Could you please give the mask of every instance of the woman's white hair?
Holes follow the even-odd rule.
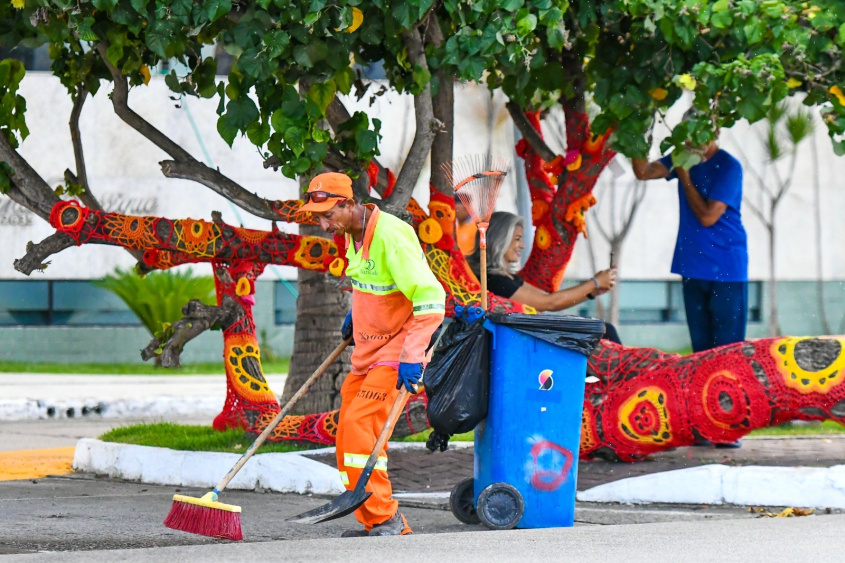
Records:
[[[487,232],[487,266],[488,273],[507,275],[512,274],[518,264],[508,263],[505,259],[505,254],[513,239],[516,228],[524,225],[523,217],[507,212],[496,212],[491,215]],[[468,261],[475,274],[480,277],[480,253],[479,242],[480,236],[476,234],[476,250],[468,257]]]

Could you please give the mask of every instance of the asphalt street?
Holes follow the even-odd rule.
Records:
[[[313,561],[371,562],[375,560],[459,562],[476,561],[562,561],[652,562],[657,558],[665,560],[745,562],[773,558],[786,561],[841,560],[843,544],[842,535],[845,516],[813,516],[798,518],[725,519],[706,521],[677,521],[643,524],[624,524],[613,526],[584,525],[566,528],[494,532],[480,530],[476,527],[460,527],[465,533],[452,533],[444,526],[422,524],[422,509],[408,511],[418,530],[432,532],[439,528],[444,533],[420,533],[403,537],[367,538],[318,538],[288,537],[302,541],[259,541],[226,544],[200,540],[187,545],[101,552],[45,553],[6,556],[1,559],[28,562],[108,560],[151,563],[181,561]],[[264,529],[274,529],[270,536],[283,536],[281,517],[293,511],[293,503],[285,503],[286,499],[273,498],[269,501],[276,509],[274,522],[263,524]],[[248,518],[247,532],[257,538],[258,513]],[[143,526],[137,522],[123,522],[120,528],[126,532]],[[324,525],[327,534],[329,525],[339,531],[345,522]],[[304,502],[310,505],[317,501],[312,499]],[[94,528],[101,519],[93,519]],[[436,516],[439,511],[428,511]]]
[[[208,490],[113,481],[91,475],[74,475],[30,480],[0,482],[0,553],[15,554],[50,551],[102,550],[226,543],[169,529],[161,524],[171,505],[172,495],[176,493],[199,497]],[[303,525],[284,522],[285,518],[319,506],[327,501],[327,497],[240,491],[225,491],[221,501],[242,506],[242,525],[246,542],[325,539],[338,538],[342,531],[359,527],[353,516],[318,525]],[[660,522],[699,522],[730,519],[750,519],[754,517],[747,508],[708,506],[627,506],[578,503],[575,526],[636,524]],[[402,510],[417,535],[471,532],[493,533],[480,526],[469,526],[459,523],[448,509],[446,498],[434,494],[400,498]]]
[[[600,558],[609,561],[653,560],[655,556],[684,558],[691,561],[745,561],[773,555],[801,560],[824,557],[840,559],[845,543],[840,537],[845,516],[820,513],[802,518],[770,518],[744,507],[665,505],[635,506],[577,503],[575,528],[498,532],[459,523],[449,510],[446,494],[400,496],[400,506],[416,533],[408,538],[339,539],[341,531],[360,527],[352,516],[315,526],[286,523],[284,518],[322,505],[328,498],[256,491],[226,491],[220,500],[241,506],[245,542],[234,544],[170,530],[162,525],[175,493],[199,497],[208,490],[115,481],[95,475],[69,475],[0,482],[0,560],[86,561],[96,558],[112,561],[239,560],[254,558],[297,561],[373,561],[373,554],[388,550],[392,558],[410,561],[527,560],[582,560]],[[0,452],[73,446],[79,438],[96,436],[113,427],[139,421],[92,418],[88,419],[6,422],[0,423]],[[178,418],[183,423],[208,424],[208,420]],[[778,513],[779,507],[764,507],[764,512]]]

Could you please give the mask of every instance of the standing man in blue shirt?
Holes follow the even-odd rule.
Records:
[[[742,183],[742,168],[740,162],[714,142],[696,150],[701,156],[703,161],[687,170],[673,167],[671,155],[650,163],[643,159],[633,159],[632,164],[637,178],[643,180],[662,178],[669,180],[677,179],[680,205],[680,222],[671,271],[682,276],[683,291],[687,322],[694,352],[745,340],[747,313],[747,275],[748,267],[747,236],[741,221]]]

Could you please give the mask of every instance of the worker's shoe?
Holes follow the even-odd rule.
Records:
[[[404,516],[398,511],[393,517],[379,525],[374,526],[369,533],[369,536],[382,536],[403,535],[412,533],[406,522]]]
[[[365,537],[370,534],[365,530],[357,529],[355,530],[347,530],[342,533],[340,537]]]

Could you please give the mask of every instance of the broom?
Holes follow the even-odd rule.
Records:
[[[488,154],[464,156],[451,163],[444,163],[441,167],[448,181],[454,188],[455,195],[459,198],[469,212],[479,231],[481,299],[482,310],[486,312],[488,307],[487,285],[486,234],[489,223],[501,185],[510,168],[507,160],[493,157]]]
[[[241,527],[241,507],[218,502],[219,494],[228,484],[248,460],[263,443],[267,437],[301,397],[306,393],[351,342],[351,338],[343,341],[316,370],[248,448],[232,468],[221,480],[212,491],[199,498],[178,495],[174,495],[171,509],[163,524],[172,529],[215,538],[239,541],[243,539]]]

